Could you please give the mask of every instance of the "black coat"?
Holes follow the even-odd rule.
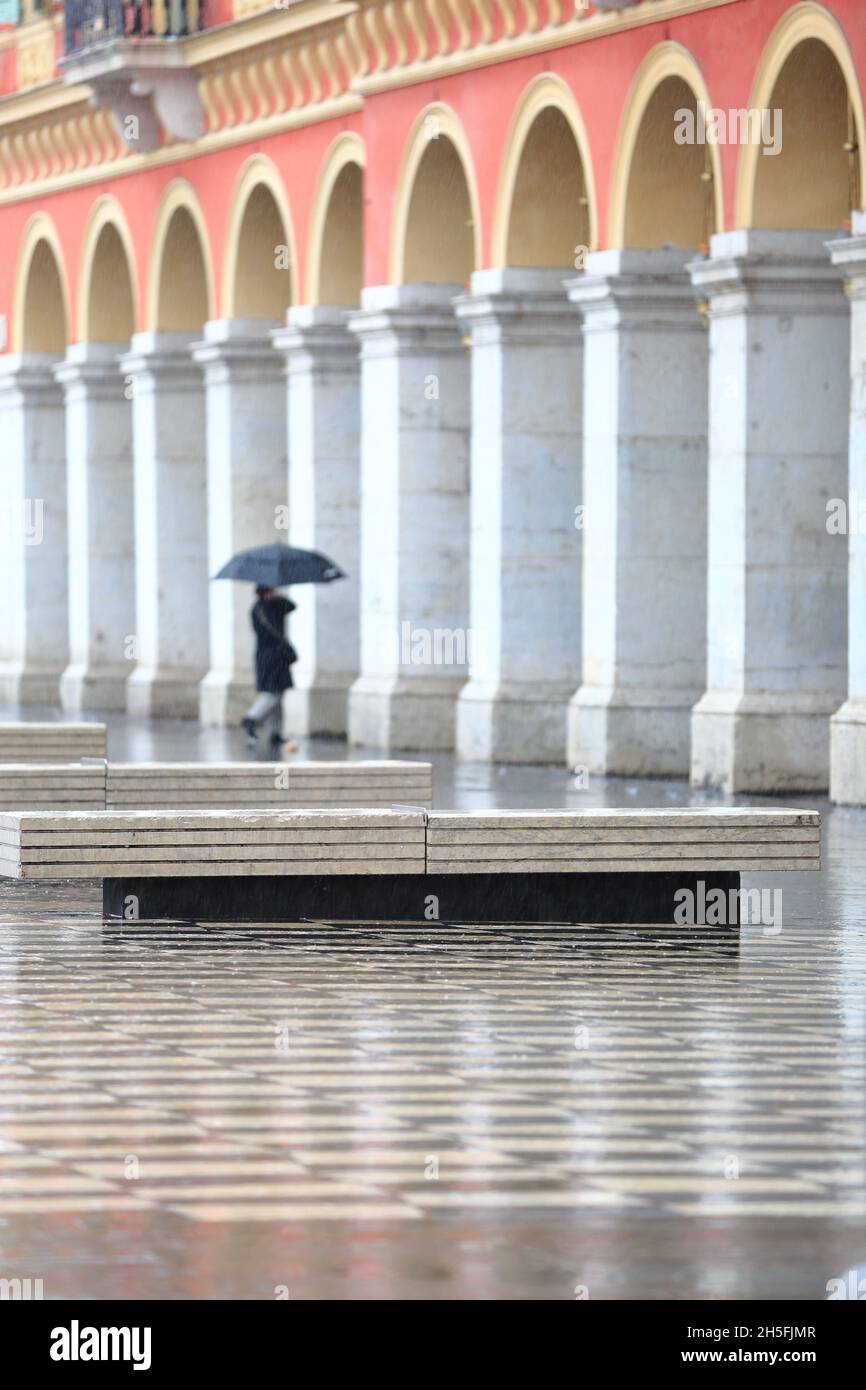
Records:
[[[284,618],[295,609],[296,605],[285,597],[277,597],[273,599],[258,599],[251,612],[251,622],[257,637],[256,654],[256,687],[259,692],[279,694],[293,685],[291,670],[292,663],[297,660],[297,654],[284,635]]]

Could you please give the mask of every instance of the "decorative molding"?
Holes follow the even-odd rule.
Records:
[[[286,37],[285,25],[298,17],[281,12],[282,37],[273,10],[254,17],[262,23],[225,26],[229,30],[243,28],[248,39],[255,33],[256,43],[229,45],[221,32],[218,42],[200,43],[210,37],[207,32],[184,42],[189,72],[195,73],[203,115],[203,134],[197,139],[176,139],[150,151],[143,144],[128,150],[108,109],[94,110],[89,106],[91,87],[82,83],[65,88],[59,82],[50,87],[51,100],[43,105],[18,97],[0,105],[0,204],[116,175],[177,162],[229,146],[263,139],[288,129],[354,113],[362,106],[362,98],[349,90],[352,71],[340,47],[342,17],[351,6],[336,0],[298,6],[319,23],[305,29],[296,22]],[[19,120],[10,120],[18,107]]]
[[[591,40],[617,32],[654,24],[740,2],[736,0],[646,0],[639,7],[606,12],[589,10],[577,0],[358,0],[357,13],[346,21],[347,32],[354,34],[366,57],[352,87],[365,96]]]
[[[357,112],[371,94],[594,39],[607,34],[741,2],[737,0],[652,0],[628,10],[587,12],[578,0],[282,0],[262,5],[259,0],[236,0],[235,20],[172,42],[183,49],[186,69],[197,82],[205,132],[197,139],[166,138],[150,152],[126,149],[108,112],[90,109],[91,87],[82,83],[66,86],[59,80],[0,99],[0,205],[199,156],[229,146],[258,141],[283,131]],[[55,21],[33,26],[47,32]]]
[[[204,133],[205,119],[199,95],[197,74],[187,67],[187,53],[183,45],[150,36],[130,39],[118,39],[70,54],[60,61],[66,84],[88,86],[92,92],[91,103],[110,111],[120,134],[130,148],[142,152],[151,152],[161,147],[163,131],[175,139],[196,140]]]
[[[341,46],[341,27],[331,24],[292,37],[289,42],[272,40],[238,56],[229,54],[211,61],[199,74],[199,87],[205,114],[205,134],[209,136],[257,123],[278,119],[290,113],[313,112],[317,107],[335,102],[349,94],[353,73]]]
[[[62,186],[80,172],[96,168],[104,178],[106,165],[116,164],[124,156],[124,147],[107,112],[89,107],[86,98],[73,104],[71,109],[57,114],[47,121],[33,120],[6,134],[0,124],[0,199],[9,201],[8,194],[32,193],[29,185],[40,185],[50,181]]]
[[[341,25],[356,8],[355,0],[293,0],[287,7],[279,6],[275,1],[270,4],[232,22],[203,30],[180,41],[187,49],[189,67],[199,67],[221,59],[242,57],[246,51],[274,43],[284,46],[298,35],[322,26]]]
[[[42,199],[54,193],[148,170],[185,162],[228,147],[259,142],[293,129],[354,114],[362,108],[359,96],[351,94],[334,102],[323,103],[311,110],[289,111],[280,116],[221,131],[197,141],[170,144],[152,154],[131,154],[119,138],[108,112],[84,112],[85,117],[99,116],[103,121],[102,140],[86,118],[74,135],[74,140],[83,146],[82,157],[59,172],[34,178],[32,161],[25,156],[31,142],[23,143],[17,137],[5,147],[14,169],[20,151],[22,158],[18,184],[6,179],[3,155],[5,139],[0,134],[0,206],[29,199]],[[113,143],[115,153],[110,159],[98,157],[106,139]],[[66,130],[53,134],[53,140],[64,148],[71,135]]]

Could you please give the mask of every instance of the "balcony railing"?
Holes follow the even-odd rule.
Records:
[[[203,26],[203,6],[199,0],[65,0],[66,55],[84,51],[100,44],[123,38],[179,38],[199,31]]]

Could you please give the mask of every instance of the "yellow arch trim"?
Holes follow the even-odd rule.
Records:
[[[525,143],[535,120],[544,109],[554,107],[564,115],[574,136],[582,167],[587,198],[590,233],[590,249],[596,249],[598,242],[598,211],[595,179],[589,141],[582,115],[572,92],[565,82],[556,75],[545,73],[532,80],[522,94],[514,112],[508,134],[499,179],[495,204],[490,264],[495,268],[504,268],[507,263],[507,249],[515,187]]]
[[[137,331],[140,304],[138,278],[134,246],[125,214],[119,202],[111,195],[103,195],[93,206],[86,231],[81,257],[81,268],[79,277],[77,311],[77,341],[86,342],[90,340],[90,302],[93,271],[96,251],[101,233],[106,226],[112,226],[119,235],[124,251],[132,294],[134,331]]]
[[[794,49],[805,40],[818,39],[828,47],[836,59],[845,79],[857,127],[859,154],[861,199],[866,195],[866,125],[862,93],[855,65],[841,24],[829,11],[809,0],[805,0],[785,14],[772,31],[760,59],[750,97],[750,107],[758,109],[769,106],[773,91],[783,66]],[[735,209],[736,228],[749,228],[753,227],[755,186],[757,176],[759,147],[745,144],[739,159]]]
[[[185,179],[176,179],[169,184],[164,192],[153,234],[147,296],[146,325],[148,330],[156,331],[157,325],[159,290],[166,240],[171,220],[175,212],[180,208],[186,209],[192,219],[198,234],[204,267],[209,320],[215,317],[214,276],[210,245],[204,215],[192,186]]]
[[[256,187],[264,185],[272,195],[282,220],[290,256],[291,304],[297,303],[298,277],[297,249],[289,203],[284,184],[277,168],[268,157],[256,153],[244,163],[237,177],[231,205],[222,274],[222,316],[228,318],[234,317],[238,260],[241,232],[247,204]]]
[[[24,307],[32,259],[40,241],[47,242],[55,259],[62,293],[66,341],[70,342],[70,298],[68,278],[61,242],[54,223],[46,212],[36,212],[25,227],[20,250],[13,297],[13,317],[11,347],[12,353],[21,353],[23,349]]]
[[[679,77],[691,88],[697,98],[709,108],[713,105],[706,82],[697,61],[688,49],[675,41],[665,41],[651,50],[638,69],[632,84],[619,130],[613,164],[606,244],[610,249],[622,249],[625,241],[625,221],[631,168],[644,115],[655,90],[666,78]],[[724,230],[724,195],[721,159],[718,145],[708,145],[713,173],[715,230]]]
[[[339,175],[348,164],[356,164],[363,170],[366,166],[366,152],[363,140],[355,132],[345,132],[336,137],[326,153],[321,165],[310,223],[308,243],[307,288],[307,304],[319,305],[321,270],[321,256],[328,211],[333,190]]]
[[[473,226],[473,269],[480,268],[482,247],[480,205],[473,160],[469,143],[459,119],[453,109],[442,103],[434,102],[423,109],[416,119],[406,144],[397,183],[392,222],[389,256],[389,283],[402,285],[405,260],[405,244],[409,210],[417,172],[426,149],[429,138],[425,132],[425,124],[432,116],[438,120],[439,138],[447,138],[453,144],[461,163],[468,190]]]

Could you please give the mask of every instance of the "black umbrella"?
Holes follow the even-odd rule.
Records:
[[[214,578],[245,581],[275,589],[292,585],[308,583],[326,583],[347,576],[332,560],[318,552],[276,543],[250,549],[238,554],[228,561]]]

